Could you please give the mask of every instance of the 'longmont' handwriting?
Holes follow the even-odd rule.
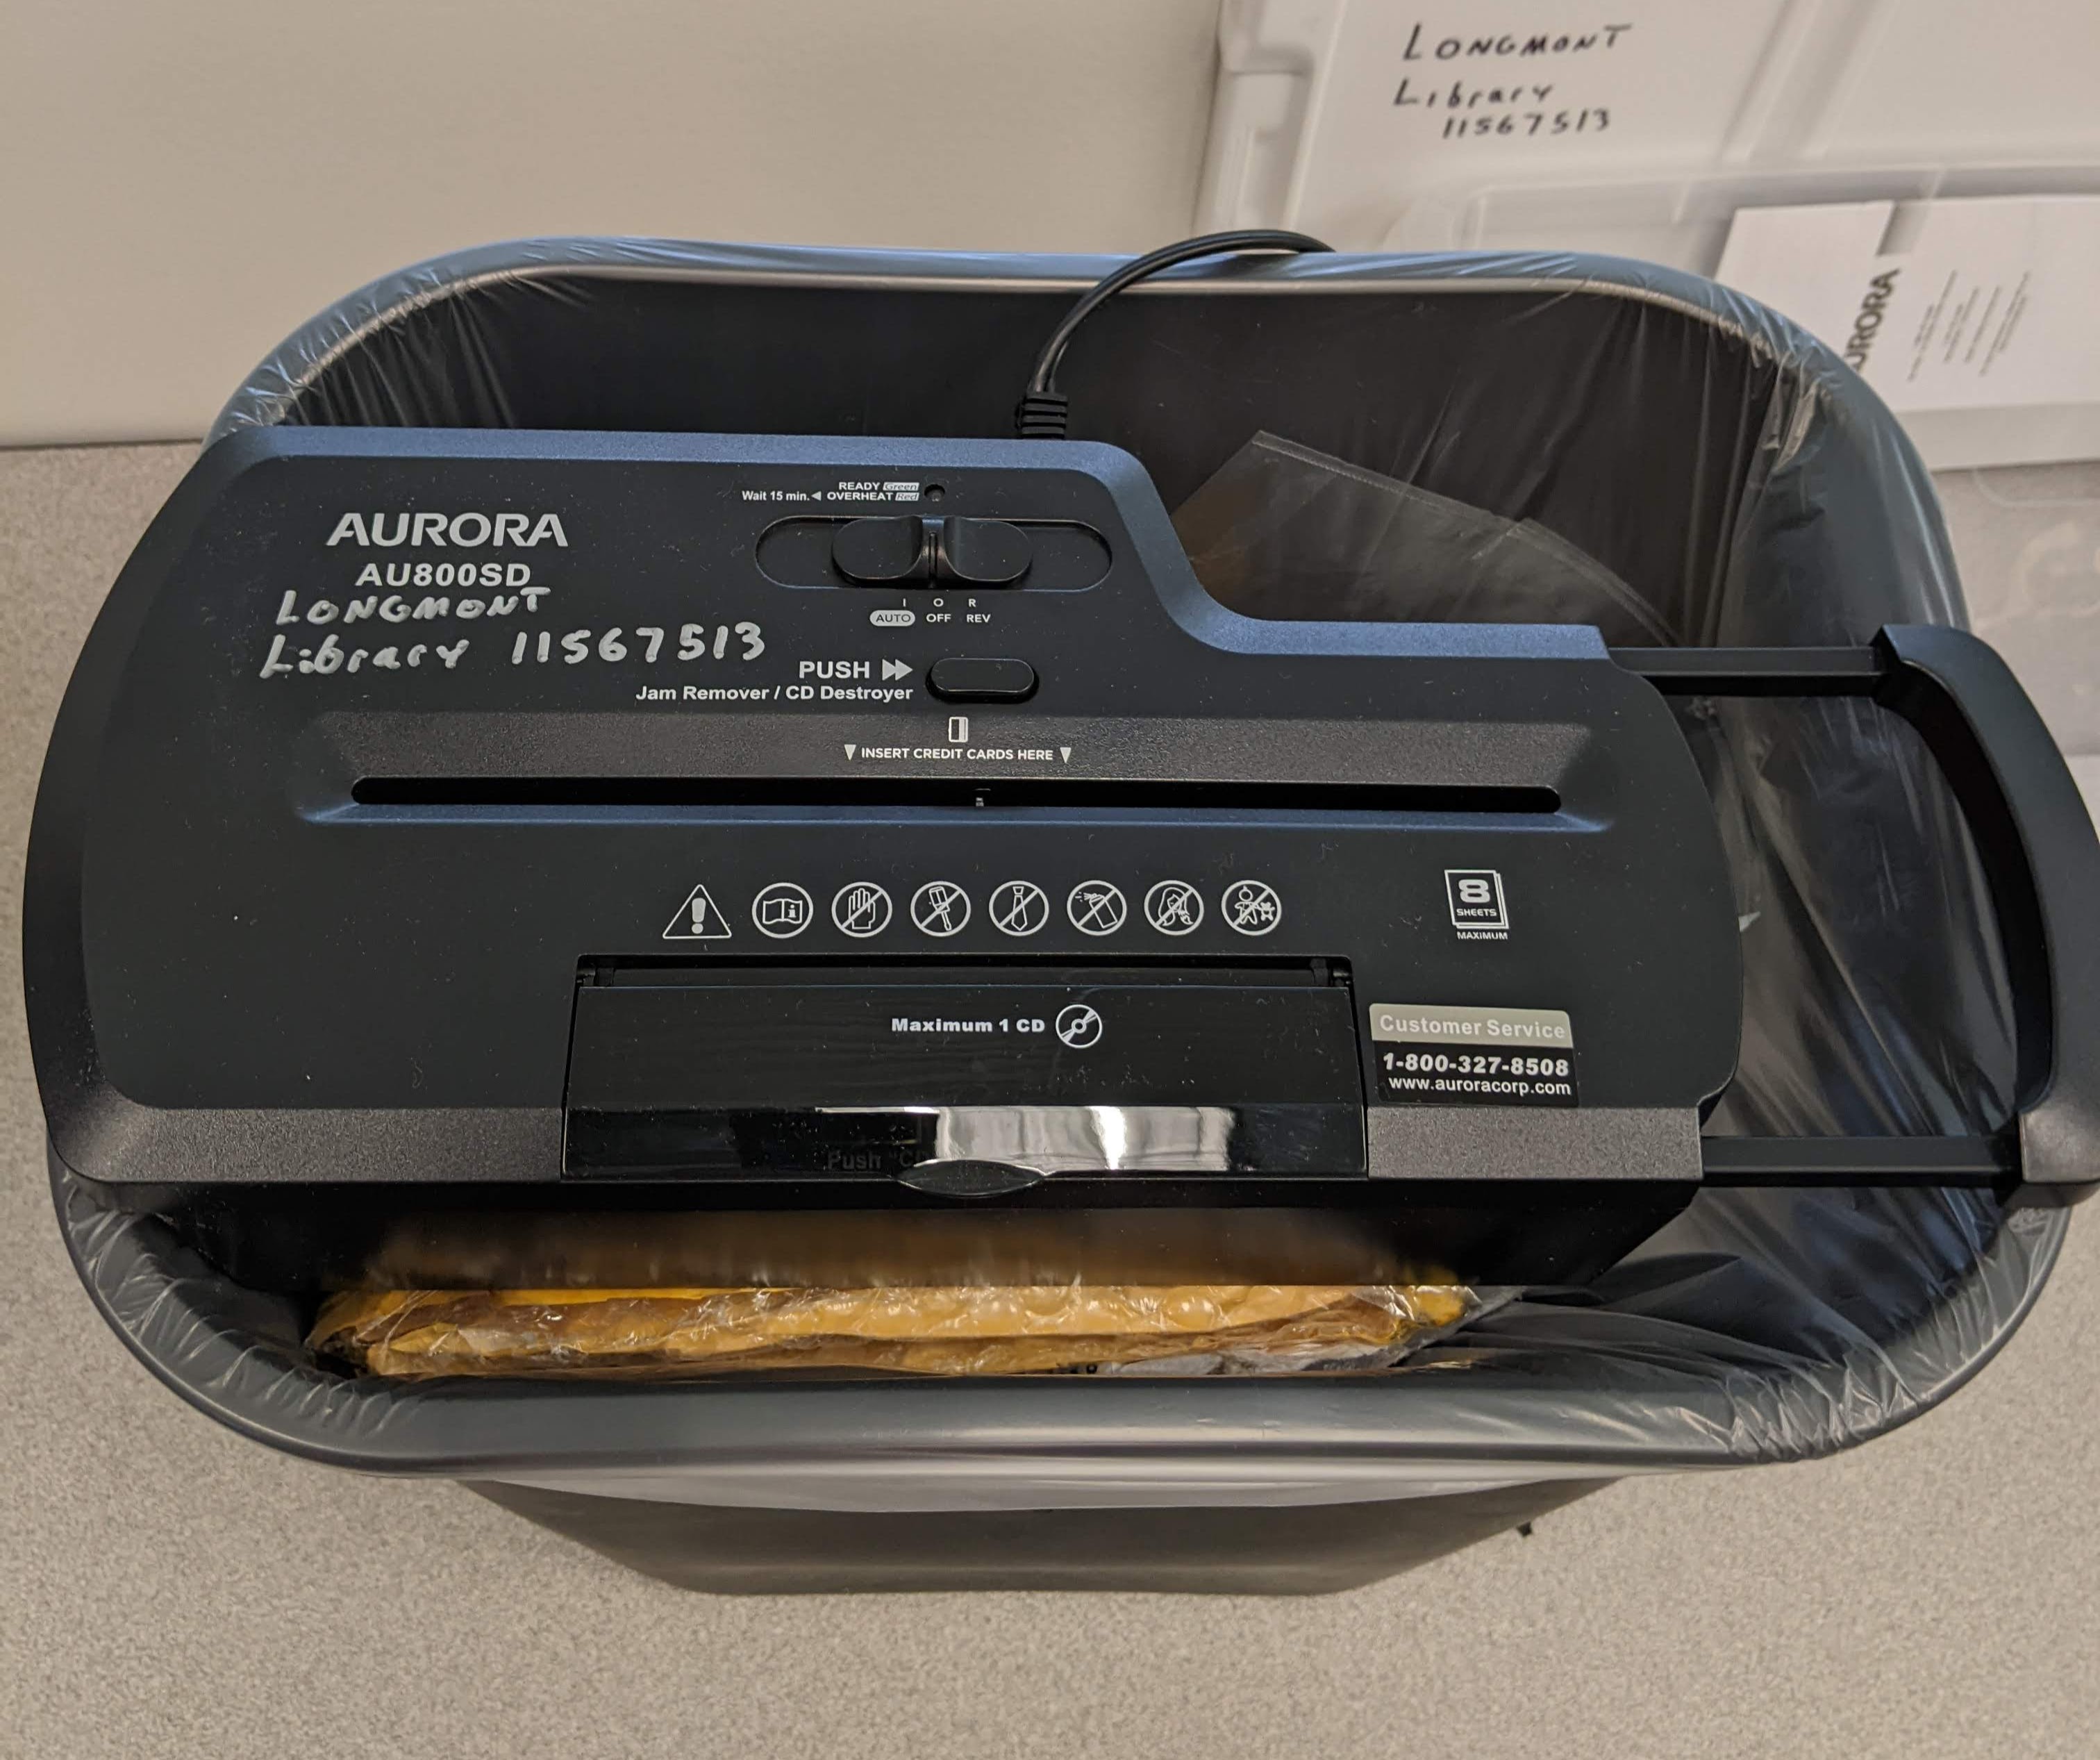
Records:
[[[1519,58],[1566,55],[1614,48],[1621,37],[1633,29],[1631,23],[1608,24],[1585,31],[1535,33],[1522,35],[1511,32],[1478,37],[1446,36],[1425,45],[1423,24],[1418,21],[1413,27],[1401,58],[1405,61],[1443,60],[1477,57]]]

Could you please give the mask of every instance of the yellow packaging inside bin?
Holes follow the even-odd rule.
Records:
[[[321,1308],[308,1343],[375,1375],[668,1375],[797,1369],[853,1369],[933,1374],[997,1374],[1068,1370],[1235,1373],[1383,1366],[1461,1322],[1476,1306],[1472,1291],[1454,1285],[1070,1286],[353,1291],[333,1296]]]

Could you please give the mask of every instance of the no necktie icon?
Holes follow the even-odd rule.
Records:
[[[1030,936],[1041,929],[1048,918],[1048,899],[1040,887],[1030,880],[1010,880],[998,886],[990,895],[988,908],[993,923],[1005,935],[1019,937]]]

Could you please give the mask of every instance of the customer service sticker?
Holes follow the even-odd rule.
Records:
[[[1557,1010],[1374,1003],[1368,1011],[1381,1096],[1390,1103],[1573,1106],[1578,1102],[1576,1061],[1570,1017]]]

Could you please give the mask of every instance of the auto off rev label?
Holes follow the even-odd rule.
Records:
[[[1564,1011],[1373,1003],[1368,1009],[1371,1036],[1375,1043],[1380,1096],[1389,1103],[1573,1106],[1577,1103],[1577,1068],[1570,1017]]]

